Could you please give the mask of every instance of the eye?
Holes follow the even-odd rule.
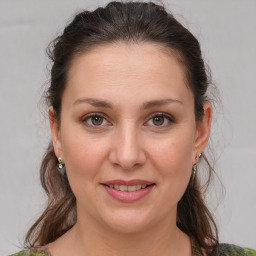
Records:
[[[86,123],[86,125],[94,127],[95,127],[99,126],[97,127],[105,126],[109,125],[109,123],[106,119],[103,114],[97,113],[93,113],[89,114],[83,117],[82,122]]]
[[[174,120],[170,115],[163,113],[155,113],[149,118],[151,119],[147,122],[149,126],[150,125],[163,127],[164,126],[168,126],[169,124],[174,122]]]

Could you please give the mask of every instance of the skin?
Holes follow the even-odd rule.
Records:
[[[191,255],[190,238],[176,227],[177,204],[185,191],[191,176],[192,165],[196,163],[196,157],[206,147],[209,136],[212,111],[210,102],[204,102],[204,116],[202,121],[196,123],[194,111],[194,95],[187,85],[184,69],[174,56],[158,46],[150,43],[136,44],[120,44],[99,46],[75,58],[69,71],[67,85],[62,98],[61,120],[59,125],[53,118],[53,107],[49,108],[49,115],[55,154],[61,157],[66,166],[67,174],[72,190],[77,200],[78,223],[68,232],[47,247],[53,256],[112,255]],[[146,180],[156,184],[147,196],[135,202],[124,203],[111,198],[100,183],[114,179],[130,180],[135,179]],[[83,100],[86,98],[100,99],[111,103],[112,107],[94,106]],[[150,101],[168,99],[174,100],[166,104],[153,106],[142,110],[143,103]],[[94,112],[102,113],[106,116],[95,125],[94,119],[85,116]],[[152,114],[161,112],[171,116],[172,121],[160,116],[160,121],[153,118]]]

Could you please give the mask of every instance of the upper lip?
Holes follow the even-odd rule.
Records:
[[[117,180],[113,180],[102,182],[102,184],[109,185],[124,185],[128,186],[137,185],[150,185],[155,183],[153,182],[144,180],[136,179],[130,180],[128,181],[119,179]]]

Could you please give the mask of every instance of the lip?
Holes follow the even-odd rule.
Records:
[[[109,195],[113,198],[119,201],[127,203],[137,201],[147,196],[151,191],[155,185],[155,183],[143,180],[136,179],[136,180],[125,181],[123,180],[114,180],[101,183],[102,186]],[[126,191],[121,191],[117,190],[114,188],[109,187],[109,185],[124,185],[128,186],[137,185],[150,185],[145,188],[130,192]]]
[[[100,184],[111,185],[124,185],[128,186],[137,185],[150,185],[155,183],[153,182],[147,181],[145,180],[135,179],[127,181],[119,179],[117,180],[112,180],[103,182]]]

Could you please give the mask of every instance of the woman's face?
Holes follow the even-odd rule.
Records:
[[[174,56],[165,52],[155,45],[147,43],[139,44],[121,44],[100,46],[74,59],[69,70],[67,85],[62,98],[61,120],[59,129],[55,121],[51,117],[52,134],[55,152],[57,157],[61,156],[66,166],[67,174],[72,190],[77,200],[78,222],[86,220],[123,232],[130,232],[141,231],[159,223],[175,223],[177,204],[181,198],[188,184],[196,155],[203,151],[208,139],[211,115],[211,107],[209,103],[204,103],[205,116],[202,122],[196,123],[195,119],[193,94],[186,84],[186,80],[183,68]],[[49,109],[50,116],[52,116],[52,108]]]

